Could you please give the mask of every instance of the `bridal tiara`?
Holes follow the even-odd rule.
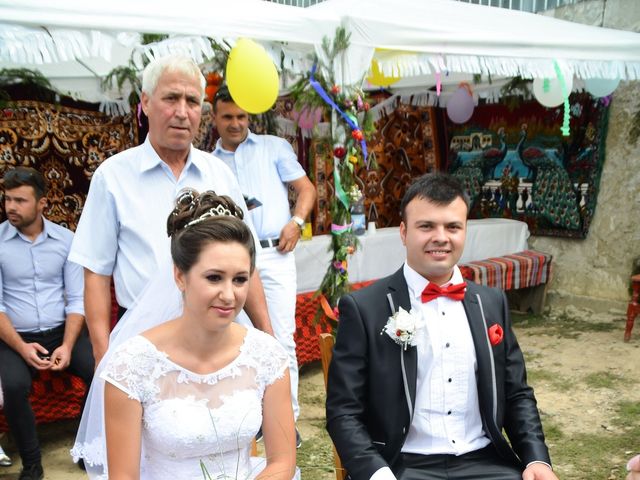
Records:
[[[187,223],[183,228],[184,229],[199,223],[211,217],[222,216],[234,216],[232,211],[220,204],[215,207],[210,208],[197,218]]]

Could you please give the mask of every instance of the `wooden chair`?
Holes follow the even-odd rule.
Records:
[[[631,332],[634,324],[635,318],[640,312],[640,303],[638,303],[640,296],[640,274],[631,276],[632,284],[632,297],[628,305],[627,314],[627,318],[624,336],[624,341],[627,342],[631,339]]]
[[[321,333],[319,337],[319,344],[321,356],[321,363],[324,376],[325,388],[326,390],[328,379],[328,371],[332,356],[334,343],[334,336],[330,333]],[[346,471],[343,467],[334,445],[333,448],[333,452],[336,480],[345,480],[346,475]]]

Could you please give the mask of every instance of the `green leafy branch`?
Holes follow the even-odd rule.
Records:
[[[340,86],[336,80],[333,66],[336,59],[348,49],[350,36],[344,27],[339,27],[332,39],[325,37],[321,44],[323,59],[316,56],[310,58],[316,66],[313,78],[331,98],[349,120],[342,115],[332,111],[332,107],[320,96],[311,84],[311,72],[306,73],[292,86],[291,93],[297,111],[323,109],[325,118],[331,118],[331,137],[322,139],[315,136],[315,141],[328,143],[322,150],[331,152],[332,165],[336,195],[332,198],[330,208],[332,225],[332,236],[329,250],[332,254],[332,258],[315,297],[320,299],[316,320],[324,316],[332,320],[337,320],[337,304],[341,296],[350,291],[348,272],[348,258],[358,248],[359,243],[351,228],[351,209],[354,204],[362,201],[362,195],[355,180],[357,167],[366,164],[360,141],[365,140],[374,130],[373,120],[369,112],[369,104],[362,89],[352,86]]]
[[[55,102],[59,93],[47,78],[43,74],[38,71],[24,68],[5,68],[0,70],[0,109],[9,105],[11,101],[11,97],[6,88],[19,84],[24,84],[33,88],[36,94],[36,99],[44,101]]]

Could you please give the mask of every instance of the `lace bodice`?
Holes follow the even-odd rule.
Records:
[[[250,463],[250,444],[262,422],[262,399],[266,387],[284,374],[288,362],[286,354],[274,338],[254,329],[249,329],[237,357],[230,364],[215,372],[204,375],[194,373],[176,364],[144,337],[136,336],[128,340],[117,349],[100,376],[143,405],[143,421],[141,479],[203,479],[202,462],[212,478],[225,476],[240,480],[252,479],[263,467]]]

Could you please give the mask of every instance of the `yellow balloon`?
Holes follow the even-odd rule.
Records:
[[[262,113],[270,109],[274,104],[277,98],[279,89],[279,78],[277,70],[272,60],[262,46],[247,38],[241,38],[230,51],[226,69],[226,80],[231,97],[238,106],[249,113],[254,114]]]
[[[378,62],[374,59],[371,63],[371,75],[367,79],[370,84],[382,87],[387,87],[397,82],[402,78],[392,76],[388,77],[383,74],[379,67]]]

